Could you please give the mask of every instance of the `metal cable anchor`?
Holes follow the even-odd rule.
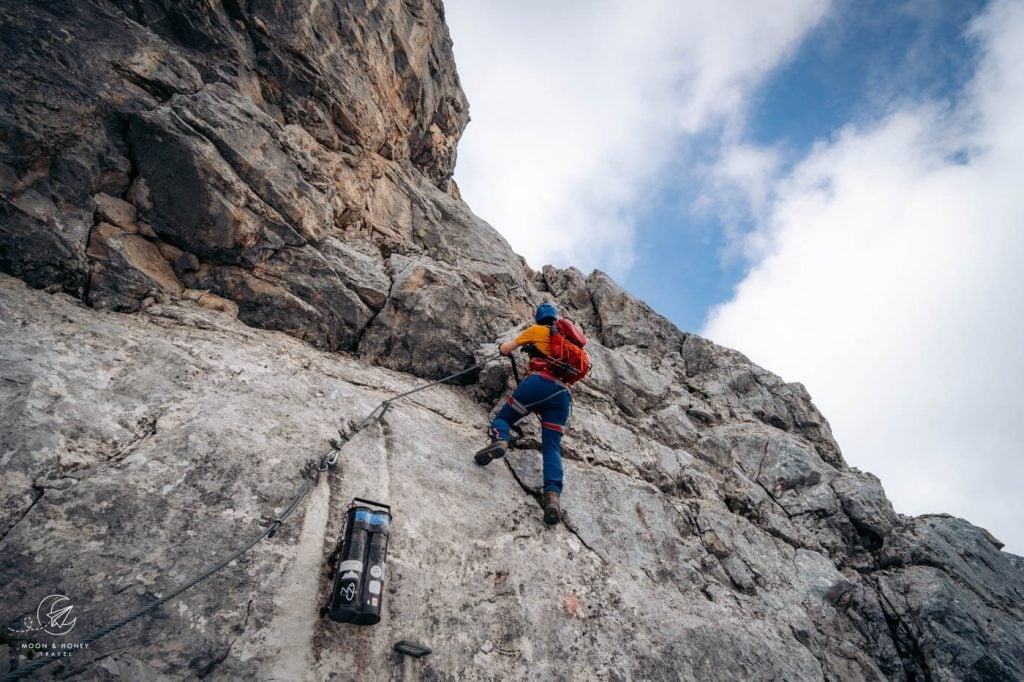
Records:
[[[319,467],[319,471],[324,471],[335,466],[340,454],[339,448],[335,447],[328,455],[324,457]]]

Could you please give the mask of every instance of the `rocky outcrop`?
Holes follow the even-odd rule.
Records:
[[[524,267],[505,242],[461,205],[451,178],[457,142],[469,115],[456,75],[439,2],[385,3],[234,3],[202,5],[148,2],[80,3],[9,3],[0,9],[5,70],[0,96],[9,105],[0,112],[0,268],[36,287],[62,289],[97,307],[133,312],[152,302],[180,299],[187,290],[205,291],[237,303],[240,319],[251,325],[284,331],[327,350],[360,350],[370,359],[424,374],[448,369],[452,343],[421,339],[422,352],[390,353],[391,331],[419,302],[401,282],[427,273],[459,286],[469,318],[507,324],[517,309],[506,292],[523,284]],[[414,315],[410,321],[427,327],[438,320]]]
[[[709,342],[676,331],[674,347],[621,345],[613,351],[594,338],[595,374],[577,389],[566,447],[565,524],[549,531],[541,521],[537,424],[525,423],[508,458],[481,469],[469,457],[483,439],[490,397],[509,386],[510,368],[493,362],[470,387],[436,387],[402,400],[344,450],[340,469],[321,479],[293,521],[247,556],[157,613],[68,660],[63,673],[115,679],[199,677],[289,679],[427,677],[665,679],[1009,679],[1022,674],[1024,571],[985,531],[953,517],[906,518],[893,512],[876,477],[845,467],[821,417],[801,392]],[[5,277],[0,282],[4,423],[19,426],[3,430],[2,595],[12,622],[32,612],[44,592],[66,594],[77,602],[83,635],[147,603],[260,532],[259,521],[291,499],[304,461],[322,453],[333,428],[368,414],[378,402],[423,382],[340,354],[327,354],[281,334],[256,330],[190,301],[151,305],[141,317],[96,312]],[[367,631],[333,624],[318,616],[329,586],[325,559],[343,524],[344,505],[354,495],[385,499],[396,510],[383,623]],[[631,297],[602,276],[548,270],[539,277],[561,277],[620,301]],[[417,663],[396,658],[389,645],[402,638],[427,642],[437,653]],[[776,420],[764,419],[765,404],[775,405]]]
[[[166,2],[8,3],[0,8],[0,99],[0,270],[0,346],[0,590],[7,659],[25,661],[24,644],[44,636],[16,631],[47,594],[67,594],[80,614],[75,633],[87,634],[156,599],[249,539],[295,493],[305,461],[322,453],[335,429],[364,416],[382,400],[493,357],[492,339],[511,337],[539,300],[553,300],[588,333],[595,370],[574,392],[574,410],[565,444],[565,523],[548,530],[539,517],[538,425],[526,420],[508,457],[483,469],[471,463],[491,409],[512,384],[505,360],[402,400],[344,449],[340,469],[323,476],[281,532],[180,598],[54,667],[59,676],[107,679],[526,679],[1024,679],[1024,563],[983,530],[952,517],[896,515],[876,477],[850,468],[807,391],[698,336],[681,332],[602,273],[546,267],[535,273],[460,200],[451,178],[456,142],[468,119],[439,2]],[[329,584],[326,561],[353,494],[387,500],[396,510],[383,622],[369,630],[331,624],[318,615]],[[390,650],[397,639],[423,640],[436,654],[418,662]]]

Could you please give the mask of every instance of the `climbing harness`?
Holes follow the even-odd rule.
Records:
[[[336,466],[341,449],[357,434],[372,424],[382,419],[394,401],[482,368],[500,356],[494,355],[475,365],[425,385],[388,398],[377,405],[362,421],[346,430],[339,430],[339,438],[330,440],[331,450],[319,459],[309,459],[302,468],[303,481],[297,493],[290,502],[280,513],[260,519],[267,525],[265,530],[243,547],[227,558],[209,567],[195,577],[176,588],[166,595],[134,611],[118,621],[114,622],[78,641],[72,648],[85,648],[94,642],[158,608],[194,586],[202,582],[245,554],[263,540],[274,536],[279,528],[298,507],[315,484],[320,474]],[[0,682],[12,682],[23,679],[53,662],[59,660],[58,656],[45,655],[3,676]]]
[[[569,393],[569,388],[564,386],[561,390],[557,391],[542,399],[524,404],[517,403],[518,407],[524,410],[528,413],[530,408],[545,402],[558,395],[565,393]]]

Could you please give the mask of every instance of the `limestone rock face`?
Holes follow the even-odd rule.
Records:
[[[329,350],[356,350],[390,291],[388,259],[394,252],[428,261],[451,261],[453,250],[466,245],[450,228],[453,213],[477,236],[471,240],[484,266],[454,272],[463,288],[510,320],[512,311],[499,285],[481,279],[498,277],[506,288],[522,280],[523,267],[505,242],[451,198],[456,143],[468,119],[468,107],[457,79],[441,5],[435,1],[393,2],[222,3],[113,2],[99,6],[54,2],[5,4],[0,10],[4,34],[0,96],[9,105],[0,110],[0,269],[39,287],[59,287],[96,307],[136,311],[149,299],[175,298],[186,288],[205,290],[238,303],[240,318],[253,326],[282,330]],[[368,340],[371,358],[388,340]],[[149,256],[171,250],[165,266]],[[110,226],[135,236],[121,238]]]
[[[433,0],[354,2],[7,2],[0,7],[0,270],[0,389],[0,660],[25,663],[28,643],[70,643],[163,596],[262,533],[261,520],[281,512],[301,485],[303,464],[326,453],[328,439],[386,399],[482,362],[458,381],[404,397],[343,449],[339,467],[323,474],[280,532],[178,598],[40,674],[83,679],[674,679],[901,680],[1024,679],[1024,560],[1002,551],[998,539],[962,519],[897,515],[877,478],[847,466],[826,420],[805,390],[698,336],[682,332],[600,272],[531,268],[460,200],[451,178],[457,141],[468,119],[440,3]],[[541,521],[537,420],[523,420],[507,457],[483,469],[472,462],[493,409],[513,384],[508,360],[495,358],[495,341],[511,338],[546,299],[584,328],[595,369],[573,389],[574,407],[564,444],[564,523],[549,529]],[[330,586],[327,559],[343,526],[345,505],[355,495],[389,503],[395,512],[381,623],[371,628],[334,624],[319,616]],[[60,594],[75,604],[75,633],[58,636],[29,630],[43,597]],[[399,638],[427,643],[436,653],[422,660],[403,659],[390,648]]]
[[[953,517],[906,518],[894,513],[876,478],[821,456],[827,425],[801,394],[727,350],[676,331],[674,346],[605,348],[598,332],[588,346],[600,360],[593,377],[577,387],[565,448],[564,524],[550,530],[541,521],[538,424],[527,420],[506,459],[478,468],[470,454],[484,442],[490,399],[511,385],[507,363],[491,363],[470,387],[436,386],[402,400],[342,450],[340,467],[320,477],[305,502],[275,537],[169,604],[66,661],[65,673],[112,679],[176,679],[214,675],[223,679],[437,678],[646,679],[1013,679],[1022,673],[1024,570],[983,531]],[[323,454],[335,428],[365,416],[382,400],[425,384],[423,380],[314,348],[287,335],[245,327],[233,316],[189,300],[149,306],[141,316],[93,311],[62,294],[48,295],[0,275],[0,348],[3,462],[0,589],[6,622],[21,622],[46,594],[64,594],[76,602],[83,636],[158,598],[261,532],[260,519],[281,510],[299,487],[303,462]],[[395,513],[382,623],[369,629],[331,623],[319,615],[331,585],[326,558],[343,527],[345,504],[356,495],[390,503]],[[780,408],[777,424],[761,418],[765,397],[727,378],[757,375],[770,395],[795,400],[801,414],[815,417],[816,431],[787,430],[795,415]],[[422,661],[400,660],[389,648],[398,639],[420,640],[436,652]],[[441,287],[445,279],[410,261],[402,281]],[[6,645],[16,660],[21,634]]]

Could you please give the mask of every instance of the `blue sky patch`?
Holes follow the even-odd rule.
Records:
[[[862,2],[840,1],[828,17],[811,32],[790,60],[769,76],[748,102],[743,142],[779,151],[782,173],[804,158],[816,142],[832,140],[843,127],[872,125],[900,106],[928,101],[954,106],[974,72],[978,57],[977,45],[965,34],[971,22],[988,4],[980,1],[920,0],[897,2],[870,0]],[[728,231],[752,229],[754,219],[738,210],[726,216],[694,207],[707,181],[702,158],[713,158],[721,141],[704,136],[681,152],[682,161],[666,171],[666,180],[636,222],[636,263],[623,279],[626,287],[686,331],[699,331],[712,307],[728,300],[745,273],[746,265],[728,254]],[[685,291],[679,290],[678,282],[687,282]],[[963,151],[961,163],[969,156]]]

